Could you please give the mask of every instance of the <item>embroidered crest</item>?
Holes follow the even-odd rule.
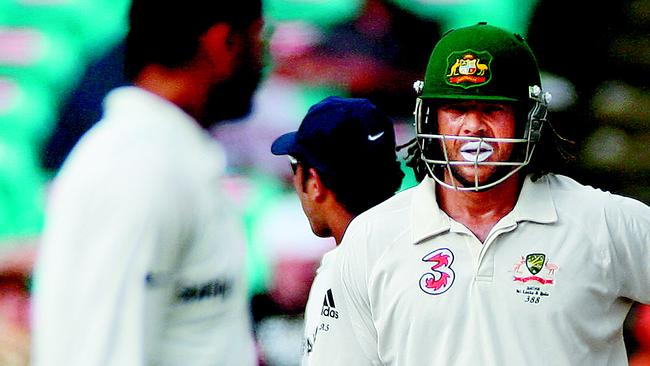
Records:
[[[518,261],[513,265],[513,282],[520,284],[516,289],[516,293],[523,297],[525,303],[540,304],[544,298],[550,296],[551,289],[555,284],[555,274],[559,267],[555,264],[550,262],[545,254],[541,253],[532,253],[525,256],[522,255]]]
[[[444,248],[435,250],[422,258],[422,261],[426,262],[431,265],[430,272],[425,273],[420,279],[419,284],[421,289],[426,293],[432,295],[439,295],[447,291],[453,284],[455,278],[455,274],[451,267],[454,260],[454,256],[450,249]]]
[[[454,52],[448,56],[447,63],[447,74],[445,78],[446,83],[453,86],[459,86],[466,89],[472,87],[480,86],[488,83],[491,79],[490,63],[492,62],[492,57],[489,52],[485,51],[479,52],[471,50],[464,50],[466,51]]]
[[[514,266],[513,269],[515,282],[522,282],[524,283],[534,281],[543,284],[554,284],[554,276],[558,266],[555,264],[548,261],[545,254],[539,253],[533,253],[526,256],[527,257],[522,256]],[[524,263],[530,276],[526,276],[526,274],[521,268]]]

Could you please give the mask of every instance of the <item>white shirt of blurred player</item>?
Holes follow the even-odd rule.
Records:
[[[564,176],[548,175],[534,183],[527,177],[515,208],[498,222],[483,244],[466,228],[438,209],[434,184],[428,178],[415,188],[402,192],[356,218],[349,227],[341,245],[342,300],[346,301],[356,339],[365,353],[374,356],[374,362],[394,366],[449,365],[518,365],[534,363],[541,365],[627,365],[622,326],[633,301],[650,303],[650,208],[637,201],[583,186]]]
[[[47,222],[36,272],[33,361],[35,366],[58,365],[74,366],[125,365],[254,365],[256,360],[248,310],[244,277],[244,243],[239,221],[224,196],[220,185],[225,163],[222,151],[208,133],[178,107],[141,89],[127,87],[111,92],[107,98],[104,118],[86,134],[72,153],[53,184]]]
[[[302,366],[311,366],[348,365],[363,366],[372,364],[364,354],[359,351],[359,346],[355,339],[344,299],[341,295],[341,286],[339,265],[340,247],[336,247],[324,255],[311,288],[305,312],[305,325],[302,349]]]

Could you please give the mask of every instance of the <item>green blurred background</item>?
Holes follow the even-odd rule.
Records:
[[[556,130],[576,143],[575,159],[562,172],[584,183],[650,203],[650,106],[648,86],[650,64],[650,0],[625,0],[617,2],[576,2],[572,7],[586,11],[568,11],[566,2],[548,0],[267,0],[264,5],[269,49],[265,79],[257,94],[253,114],[242,121],[221,124],[212,131],[227,151],[229,166],[227,188],[237,204],[247,231],[251,304],[257,326],[256,331],[268,365],[294,365],[299,347],[293,350],[290,335],[281,343],[273,336],[277,332],[299,337],[301,311],[318,258],[334,244],[313,236],[288,183],[288,163],[269,153],[270,144],[276,136],[296,128],[310,105],[331,94],[369,98],[393,116],[399,144],[413,138],[412,111],[415,103],[411,83],[422,77],[432,46],[447,29],[485,21],[525,35],[536,54],[543,73],[543,86],[553,94],[551,122]],[[0,299],[13,299],[6,316],[0,315],[0,332],[28,343],[29,274],[43,225],[48,186],[75,142],[101,115],[101,101],[107,90],[126,83],[120,69],[129,0],[0,0],[0,286]],[[0,364],[28,348],[0,339]],[[417,183],[407,168],[403,190]]]

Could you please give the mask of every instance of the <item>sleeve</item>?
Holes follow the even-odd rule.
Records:
[[[378,352],[378,336],[373,321],[371,305],[368,290],[368,277],[369,273],[368,255],[366,245],[367,237],[365,227],[353,221],[347,231],[341,244],[343,250],[341,258],[340,272],[342,293],[348,312],[351,327],[360,350],[373,366],[382,364]]]
[[[621,296],[646,304],[650,304],[650,207],[636,200],[624,197],[616,196],[613,202],[606,210],[606,216],[607,228],[610,233],[610,242],[613,262],[611,267],[616,277],[616,281],[619,285]]]
[[[124,170],[104,181],[96,176],[73,177],[56,185],[37,266],[35,304],[35,365],[145,365],[148,350],[156,346],[157,335],[174,292],[170,281],[183,230],[181,199],[170,181],[160,175]]]
[[[337,247],[333,252],[327,253],[324,260],[327,264],[322,265],[312,285],[305,313],[305,324],[303,344],[303,353],[302,366],[352,365],[359,366],[370,366],[374,364],[366,358],[365,353],[361,350],[350,321],[350,310],[342,294],[340,279],[340,252],[335,252],[341,248]]]

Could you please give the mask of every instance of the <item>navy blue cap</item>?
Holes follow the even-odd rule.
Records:
[[[285,134],[276,139],[271,146],[272,153],[276,155],[290,155],[324,173],[334,177],[341,174],[382,172],[390,172],[395,169],[397,158],[395,150],[395,135],[392,120],[367,99],[330,96],[310,108],[297,131]]]

